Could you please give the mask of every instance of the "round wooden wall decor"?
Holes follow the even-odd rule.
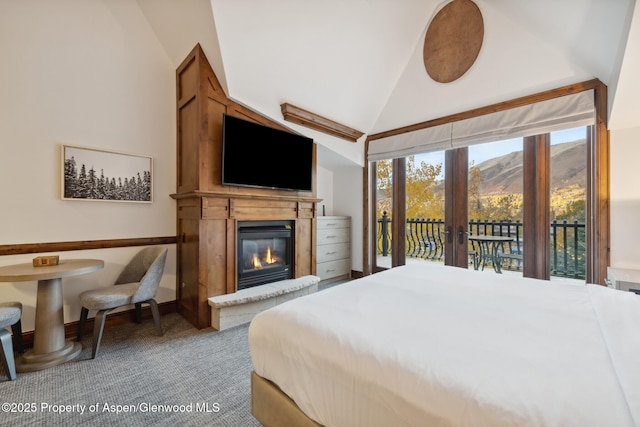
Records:
[[[451,82],[461,77],[474,63],[480,51],[482,45],[484,33],[484,27],[482,15],[477,5],[472,0],[454,0],[446,5],[438,12],[429,25],[425,38],[423,54],[426,71],[433,80],[442,83]]]

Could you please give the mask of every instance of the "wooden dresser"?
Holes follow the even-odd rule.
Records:
[[[351,265],[350,232],[351,220],[349,216],[317,216],[316,274],[321,280],[320,284],[345,279],[349,279],[351,275]]]

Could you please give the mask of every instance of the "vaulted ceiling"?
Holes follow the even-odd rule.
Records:
[[[180,0],[136,0],[176,68],[196,43],[200,43],[229,97],[315,139],[327,153],[335,152],[357,164],[364,163],[363,142],[367,135],[354,143],[283,121],[280,104],[287,102],[369,134],[392,129],[582,81],[598,78],[609,87],[610,128],[640,126],[640,89],[635,80],[640,71],[640,19],[634,0],[474,0],[482,12],[484,23],[484,41],[476,62],[461,78],[450,83],[436,83],[426,73],[423,60],[424,37],[430,20],[449,1],[431,0]]]

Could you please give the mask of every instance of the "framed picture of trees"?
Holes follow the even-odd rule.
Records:
[[[120,201],[148,203],[152,203],[152,158],[147,156],[83,147],[67,145],[62,145],[62,200]]]

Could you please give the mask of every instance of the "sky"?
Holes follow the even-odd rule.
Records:
[[[151,165],[151,158],[143,156],[111,152],[82,147],[67,146],[63,146],[65,159],[73,156],[76,162],[77,172],[79,172],[82,164],[84,164],[87,172],[93,167],[99,178],[103,169],[105,177],[112,178],[127,178],[136,177],[137,172],[140,172],[141,176],[143,171],[150,171]]]

